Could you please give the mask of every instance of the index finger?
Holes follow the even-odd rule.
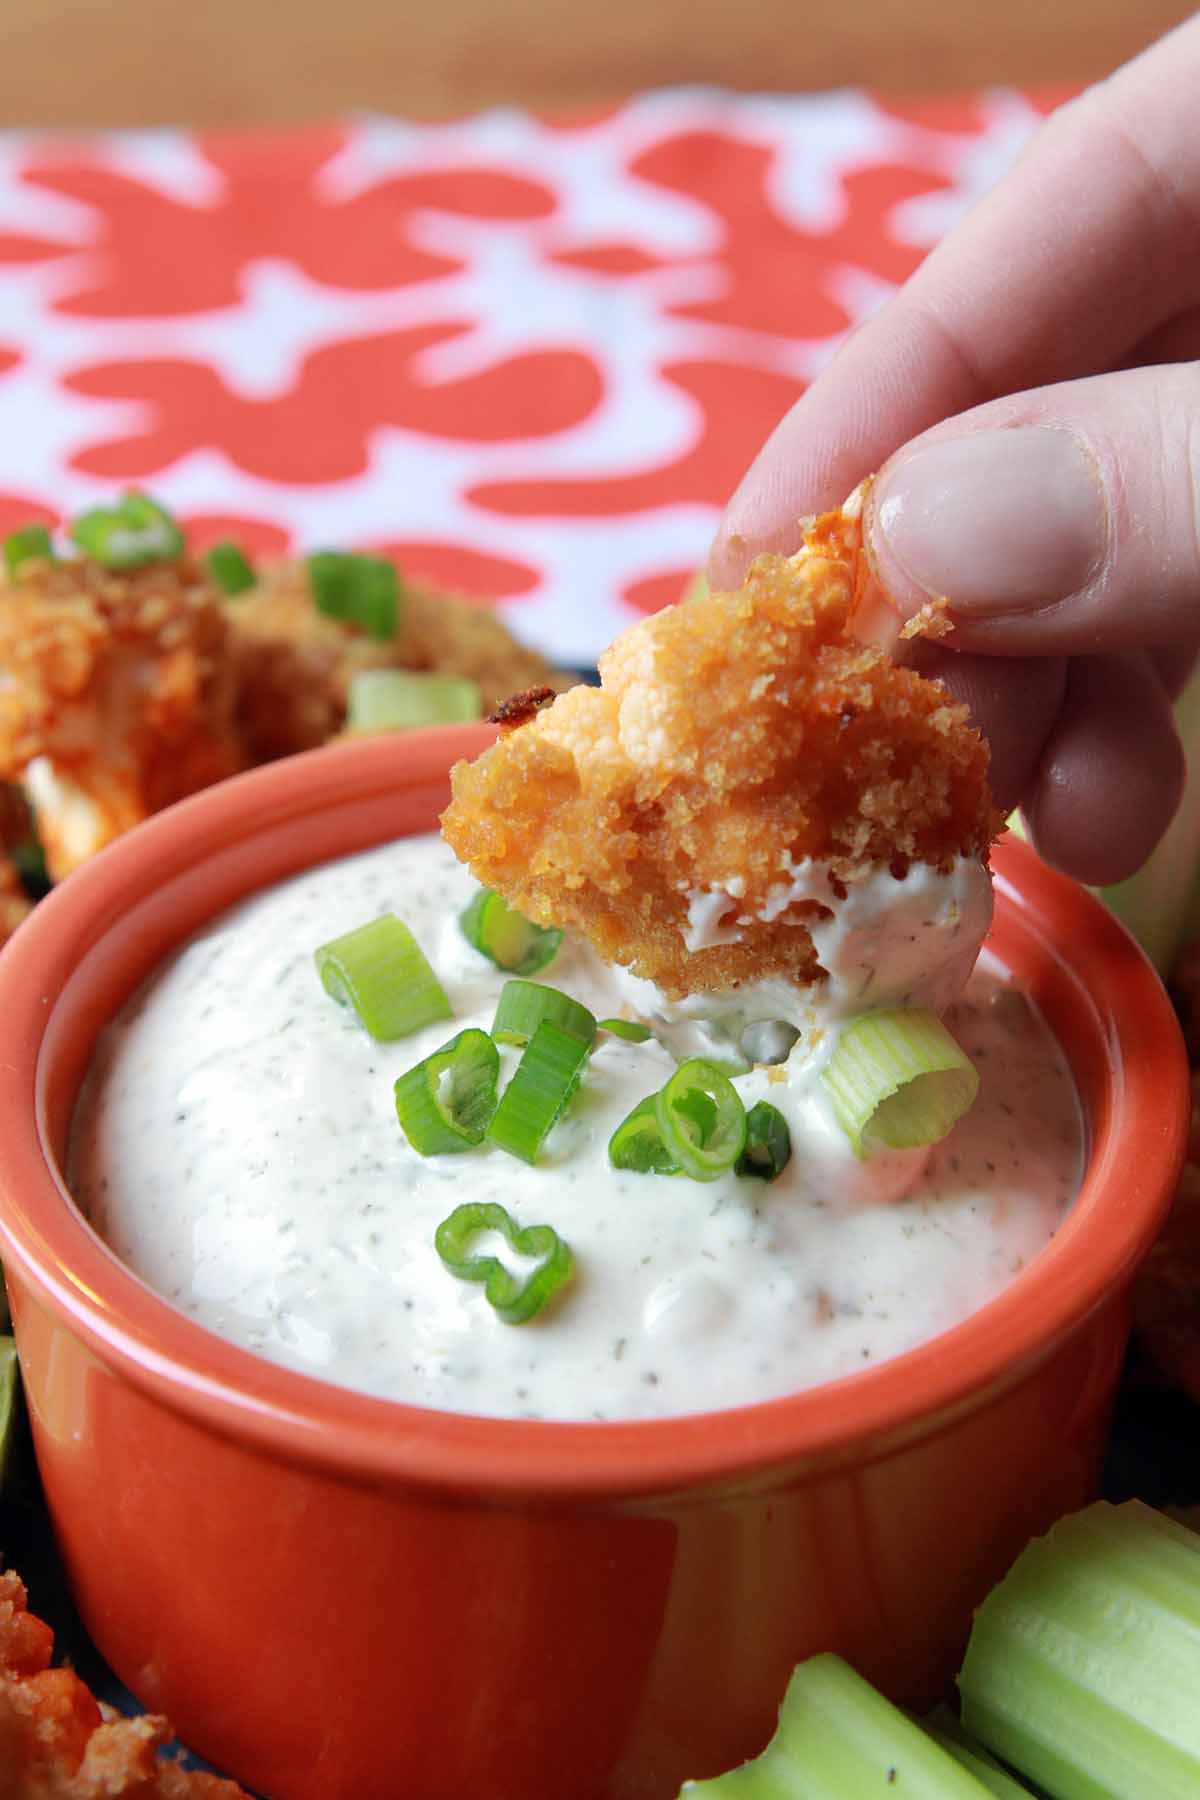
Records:
[[[713,586],[736,587],[756,553],[796,549],[800,517],[838,505],[860,480],[909,439],[945,418],[1007,393],[1108,369],[1200,293],[1200,157],[1195,148],[1195,92],[1200,69],[1200,16],[1181,26],[1110,79],[1052,115],[1012,172],[934,251],[901,291],[855,334],[776,429],[728,505],[709,561]]]

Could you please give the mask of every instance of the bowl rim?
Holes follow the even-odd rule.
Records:
[[[484,727],[463,726],[335,744],[250,771],[166,809],[95,857],[41,903],[0,956],[0,1251],[13,1279],[17,1335],[25,1288],[110,1369],[194,1424],[281,1457],[353,1479],[518,1498],[616,1498],[683,1490],[872,1449],[872,1455],[938,1426],[981,1395],[1014,1385],[1126,1282],[1166,1213],[1183,1160],[1190,1117],[1190,1078],[1180,1032],[1161,982],[1122,927],[1094,897],[1011,839],[993,854],[998,903],[1028,927],[1039,955],[1068,979],[1081,1017],[1103,1059],[1108,1106],[1105,1129],[1091,1148],[1082,1191],[1056,1238],[997,1297],[942,1334],[862,1372],[785,1396],[719,1411],[626,1422],[527,1421],[445,1412],[353,1392],[240,1349],[177,1310],[118,1260],[73,1206],[51,1151],[41,1082],[43,1047],[63,989],[83,956],[108,936],[126,906],[229,846],[328,817],[352,798],[376,807],[401,791],[445,795],[450,762],[477,753],[493,735]],[[349,821],[343,854],[383,838],[356,837]]]

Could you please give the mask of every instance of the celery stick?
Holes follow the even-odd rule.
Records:
[[[862,1800],[877,1793],[882,1800],[908,1795],[920,1800],[987,1800],[989,1789],[934,1742],[921,1727],[900,1712],[835,1655],[819,1655],[798,1666],[789,1682],[775,1736],[757,1759],[714,1779],[685,1783],[681,1794],[700,1800]]]
[[[1002,1800],[1029,1800],[1029,1791],[1000,1765],[963,1727],[960,1720],[943,1704],[924,1721],[925,1728],[950,1756],[971,1772],[990,1793]]]
[[[1116,1507],[1102,1502],[1056,1525],[1047,1538],[1033,1542],[978,1611],[960,1680],[964,1725],[1015,1768],[1062,1800],[1195,1800],[1200,1793],[1200,1539],[1185,1527],[1135,1501]]]
[[[1182,945],[1200,930],[1200,671],[1196,672],[1175,705],[1176,723],[1189,764],[1183,797],[1174,821],[1142,869],[1123,882],[1097,891],[1140,943],[1161,974],[1167,975]]]

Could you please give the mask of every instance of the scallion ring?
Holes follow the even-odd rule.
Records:
[[[656,1114],[663,1142],[687,1175],[697,1180],[711,1181],[735,1166],[744,1149],[747,1132],[746,1109],[727,1075],[713,1061],[694,1057],[682,1063],[656,1098]]]
[[[54,561],[55,557],[49,528],[41,524],[33,524],[9,534],[4,540],[3,549],[5,563],[10,574],[16,576],[26,562],[37,560]]]
[[[616,1017],[611,1017],[598,1021],[598,1029],[603,1030],[620,1039],[631,1042],[644,1043],[655,1035],[649,1027],[639,1022]]]
[[[487,888],[481,888],[460,916],[460,927],[468,942],[500,968],[521,976],[529,976],[540,972],[554,959],[562,943],[563,934],[561,929],[540,927],[509,906],[502,896]]]
[[[589,1044],[546,1018],[537,1026],[502,1097],[487,1132],[488,1141],[533,1165],[545,1138],[566,1109],[578,1085],[589,1054]]]
[[[664,1143],[657,1115],[657,1094],[650,1094],[637,1103],[616,1128],[609,1142],[609,1160],[613,1167],[642,1173],[674,1175],[681,1173],[681,1165]]]
[[[395,566],[386,559],[349,552],[319,551],[308,556],[306,567],[310,590],[317,609],[327,615],[357,627],[376,640],[389,640],[395,637],[399,623],[399,580]]]
[[[977,1070],[935,1014],[922,1008],[866,1013],[845,1028],[821,1077],[837,1119],[860,1160],[879,1150],[916,1148],[940,1141],[973,1104],[980,1083]]]
[[[539,1025],[547,1020],[588,1046],[592,1045],[597,1029],[596,1020],[588,1008],[554,987],[518,979],[506,981],[500,993],[491,1034],[498,1042],[523,1047],[531,1041]]]
[[[178,560],[185,548],[183,533],[169,512],[145,493],[132,490],[123,495],[115,507],[92,509],[73,520],[70,527],[71,539],[95,562],[112,569],[130,569],[156,562]]]
[[[757,1177],[769,1182],[775,1180],[792,1157],[790,1131],[782,1112],[766,1101],[758,1101],[747,1114],[747,1129],[745,1147],[736,1164],[736,1174]]]
[[[496,1109],[500,1056],[491,1037],[481,1029],[467,1029],[400,1077],[395,1084],[395,1102],[399,1123],[413,1149],[424,1156],[465,1151],[481,1143]]]
[[[346,727],[351,733],[362,735],[476,720],[483,716],[482,694],[478,683],[461,677],[434,672],[388,669],[371,669],[357,671],[349,681]]]
[[[213,545],[206,554],[205,562],[212,579],[227,597],[233,598],[253,588],[257,584],[254,569],[240,547],[232,541],[222,541]]]
[[[370,1035],[382,1042],[406,1037],[429,1023],[453,1016],[445,992],[408,927],[395,915],[386,914],[322,946],[313,955],[325,990],[339,1003],[351,1006]]]
[[[571,1249],[546,1223],[519,1228],[506,1209],[495,1203],[464,1203],[437,1226],[433,1244],[445,1268],[460,1279],[483,1283],[485,1298],[503,1322],[514,1325],[524,1324],[536,1314],[570,1281],[574,1267]],[[473,1254],[472,1241],[489,1230],[499,1233],[515,1255],[541,1259],[537,1268],[524,1276],[508,1269],[497,1256]]]

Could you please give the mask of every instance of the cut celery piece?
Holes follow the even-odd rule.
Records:
[[[482,694],[477,682],[447,674],[386,669],[361,670],[351,677],[348,690],[347,729],[354,734],[370,734],[476,720],[483,716]]]
[[[1135,875],[1120,883],[1096,891],[1136,938],[1161,974],[1168,974],[1181,947],[1200,931],[1200,671],[1196,672],[1175,704],[1176,722],[1188,764],[1184,793],[1174,820],[1146,863]]]
[[[1022,1774],[1061,1800],[1195,1800],[1200,1793],[1200,1539],[1185,1527],[1136,1501],[1116,1507],[1101,1502],[1057,1524],[1046,1538],[1031,1543],[978,1611],[959,1682],[965,1727]]]
[[[999,1800],[1029,1800],[1029,1790],[1005,1769],[965,1730],[960,1720],[943,1704],[924,1722],[925,1728],[951,1757],[969,1770],[990,1794],[997,1796]]]
[[[685,1783],[681,1795],[698,1800],[862,1800],[869,1795],[909,1795],[922,1800],[987,1800],[989,1790],[915,1723],[881,1696],[838,1657],[826,1653],[801,1664],[791,1676],[774,1738],[758,1758],[717,1778]]]

